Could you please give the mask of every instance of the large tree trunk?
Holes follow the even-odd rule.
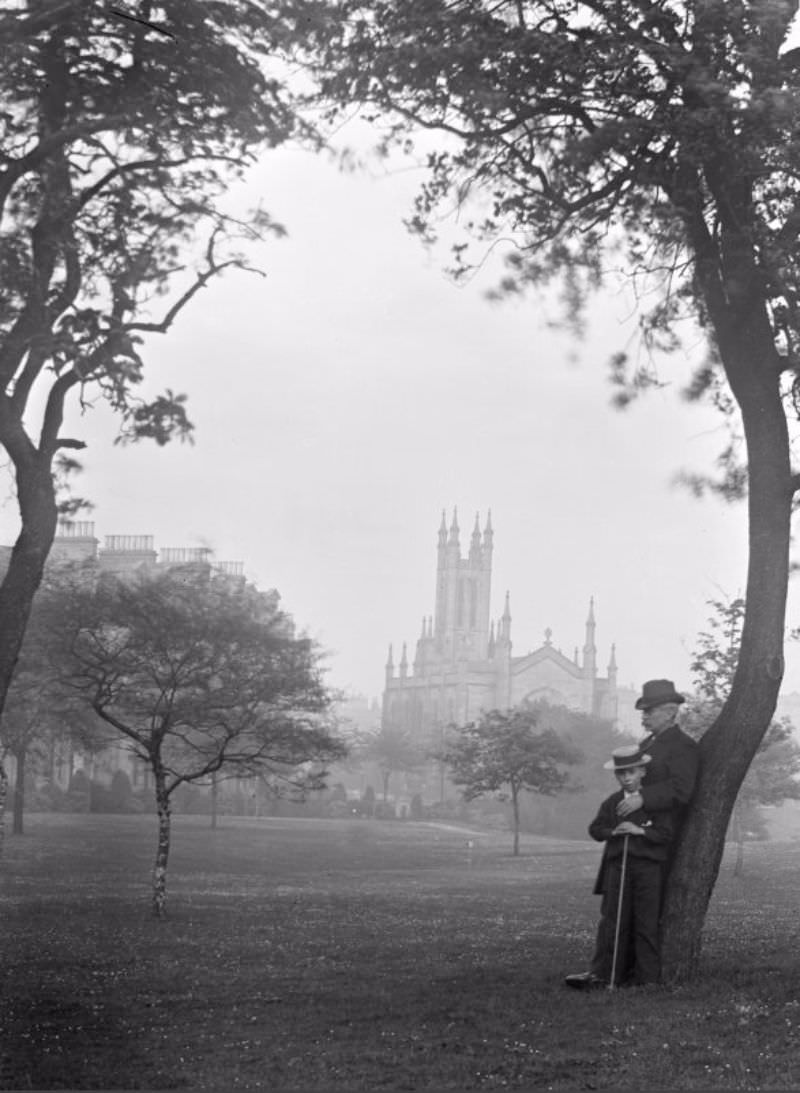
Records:
[[[158,842],[153,874],[153,914],[158,917],[163,917],[166,912],[166,883],[167,867],[170,845],[171,814],[169,798],[163,770],[154,769],[158,824]]]
[[[734,805],[732,817],[731,833],[736,845],[736,856],[733,874],[736,877],[740,877],[743,871],[744,855],[744,825],[742,821],[741,810],[740,805]]]
[[[746,592],[746,605],[739,660],[729,696],[719,716],[700,742],[700,772],[667,887],[662,933],[662,966],[665,983],[678,983],[697,973],[703,924],[724,851],[726,833],[737,795],[752,759],[772,719],[783,674],[783,645],[789,566],[790,524],[793,490],[787,425],[780,393],[780,362],[761,300],[743,268],[740,284],[751,289],[749,308],[740,296],[727,301],[727,324],[715,317],[718,344],[728,378],[742,414],[748,458],[749,559]]]
[[[23,747],[13,752],[16,764],[16,770],[14,791],[12,833],[16,835],[22,835],[25,797],[25,778],[27,749]]]
[[[17,492],[22,523],[21,530],[12,551],[8,569],[0,585],[0,688],[0,711],[1,715],[22,645],[35,593],[41,582],[45,564],[54,539],[57,525],[57,510],[50,461],[30,450],[25,460],[15,459]],[[2,424],[3,408],[0,406],[0,443],[9,450]]]

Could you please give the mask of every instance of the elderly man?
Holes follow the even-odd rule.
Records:
[[[647,733],[639,748],[651,758],[640,792],[621,802],[618,811],[621,818],[642,807],[650,811],[674,810],[674,817],[678,825],[682,822],[693,791],[698,769],[698,747],[696,742],[679,728],[676,722],[680,704],[686,700],[675,689],[671,680],[657,679],[644,683],[641,697],[636,701],[636,709],[642,710],[642,724]]]
[[[671,812],[676,834],[682,823],[693,792],[698,770],[698,745],[676,723],[680,705],[685,701],[684,696],[677,692],[671,680],[655,679],[644,683],[641,696],[636,703],[636,709],[642,710],[642,723],[647,734],[640,744],[640,751],[651,758],[638,792],[632,793],[618,804],[617,813],[621,821],[634,812],[643,808],[648,812]],[[602,960],[600,952],[596,950],[590,971],[566,976],[565,983],[578,990],[608,986],[601,973]],[[595,894],[601,894],[605,904],[605,854],[594,889]],[[671,862],[665,861],[665,873]]]

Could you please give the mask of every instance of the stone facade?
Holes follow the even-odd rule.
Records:
[[[510,595],[506,593],[503,613],[497,622],[490,620],[493,534],[490,514],[481,532],[479,517],[475,521],[466,557],[462,557],[457,516],[455,512],[448,530],[444,512],[438,536],[435,614],[424,619],[411,665],[405,643],[397,666],[394,661],[393,648],[389,648],[382,707],[383,724],[405,728],[420,740],[435,739],[447,724],[464,724],[490,709],[507,709],[526,700],[542,699],[618,723],[617,668],[613,644],[605,677],[598,674],[594,604],[590,599],[581,658],[576,647],[572,660],[551,644],[552,631],[546,630],[544,645],[520,657],[512,654]]]

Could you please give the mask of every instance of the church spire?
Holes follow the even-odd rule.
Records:
[[[488,510],[487,517],[483,533],[483,547],[486,555],[490,560],[493,547],[493,530],[491,518],[491,510]]]
[[[442,516],[438,534],[438,545],[440,551],[445,548],[447,544],[447,527],[445,510],[442,508]]]
[[[586,624],[586,637],[583,652],[583,662],[584,674],[592,676],[596,675],[596,656],[595,633],[596,627],[594,611],[594,599],[590,597],[589,612]]]
[[[510,642],[511,634],[510,593],[507,591],[505,595],[504,611],[500,621],[498,637],[507,642]]]
[[[481,549],[481,536],[479,522],[479,514],[476,513],[474,526],[472,534],[469,553],[472,560],[480,557]]]
[[[449,533],[448,545],[452,547],[454,546],[460,549],[459,532],[459,528],[457,516],[457,507],[454,507],[452,520]]]
[[[612,644],[609,662],[607,670],[608,678],[610,683],[615,683],[617,674],[617,666],[615,652],[615,644]]]

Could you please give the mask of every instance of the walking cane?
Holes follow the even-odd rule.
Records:
[[[629,835],[625,834],[624,838],[618,901],[617,908],[611,976],[608,988],[611,992],[615,989],[621,922],[628,851]]]

